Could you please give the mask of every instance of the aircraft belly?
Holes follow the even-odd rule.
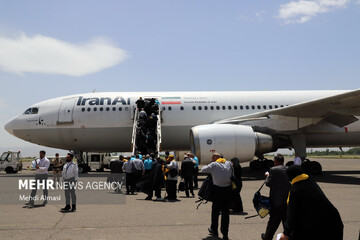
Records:
[[[306,146],[309,147],[343,147],[360,146],[360,132],[354,132],[352,133],[339,133],[317,134],[306,134]]]

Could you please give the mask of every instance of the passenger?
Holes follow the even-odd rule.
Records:
[[[175,160],[173,155],[169,155],[167,162],[168,165],[166,167],[169,171],[167,172],[166,181],[166,187],[167,195],[169,195],[165,198],[171,201],[176,201],[177,198],[176,191],[178,177],[179,169],[178,163]]]
[[[121,178],[121,173],[123,173],[123,169],[122,169],[124,162],[124,156],[122,155],[120,155],[119,158],[111,162],[110,166],[112,179],[112,182],[120,183],[122,179]],[[116,189],[114,189],[115,192],[120,193],[121,193],[121,189],[119,186],[119,184],[118,183]]]
[[[188,153],[189,157],[195,160],[196,162],[196,163],[193,170],[193,183],[194,189],[197,189],[198,187],[198,179],[199,165],[199,161],[197,157],[192,153]]]
[[[153,166],[153,162],[151,158],[150,159],[150,155],[146,155],[144,163],[145,172],[145,176],[146,175],[151,171]]]
[[[135,168],[135,185],[136,183],[145,173],[145,169],[143,161],[141,160],[142,156],[139,154],[137,154],[135,159],[133,161]]]
[[[135,179],[136,169],[133,160],[130,159],[124,163],[122,168],[123,170],[126,174],[126,185],[127,193],[125,194],[129,195],[130,193],[133,194],[135,193],[135,183],[136,185]]]
[[[145,107],[145,104],[143,99],[142,98],[141,96],[135,103],[137,104],[137,106],[138,110],[139,110]]]
[[[196,161],[188,156],[186,154],[183,163],[182,161],[181,168],[181,176],[184,180],[185,190],[186,197],[189,197],[189,189],[192,196],[193,197],[195,196],[193,190],[193,177],[194,167],[196,163]]]
[[[33,208],[34,206],[34,201],[38,186],[38,181],[43,182],[45,182],[45,186],[43,190],[43,197],[44,201],[43,201],[42,205],[46,205],[47,203],[48,190],[47,189],[48,169],[50,165],[50,161],[45,157],[46,153],[45,151],[41,150],[39,154],[40,158],[36,160],[35,161],[35,167],[36,171],[35,180],[35,188],[31,191],[30,201],[24,205],[28,205],[28,208]]]
[[[289,194],[287,202],[288,204],[287,219],[286,219],[284,232],[280,239],[285,240],[291,239],[294,240],[304,239],[309,240],[327,239],[336,240],[343,240],[343,224],[339,212],[333,205],[325,195],[317,183],[312,178],[307,175],[301,167],[297,165],[293,165],[288,168],[286,172],[292,185]]]
[[[261,234],[261,238],[265,240],[269,240],[273,239],[273,237],[281,222],[282,222],[284,227],[286,219],[287,206],[286,202],[291,185],[290,184],[286,172],[287,167],[283,165],[284,163],[284,158],[282,154],[277,154],[274,158],[274,167],[270,168],[269,172],[265,174],[267,176],[266,181],[266,186],[270,187],[270,196],[271,209],[269,213],[270,217],[267,225],[266,232]]]
[[[156,150],[157,137],[156,133],[152,132],[148,132],[146,136],[147,136],[146,143],[147,143],[147,147],[149,152],[155,152]]]
[[[76,193],[75,195],[76,184],[78,180],[78,168],[77,164],[73,162],[73,154],[69,153],[68,152],[66,159],[66,163],[63,168],[62,177],[65,190],[65,196],[66,206],[60,210],[63,211],[69,211],[73,212],[76,211]],[[71,201],[72,205],[70,209],[70,199],[71,197]]]
[[[124,162],[124,157],[125,156],[121,155],[120,154],[119,159],[117,159],[113,161],[112,160],[111,167],[111,173],[123,173],[123,169],[122,169]]]
[[[301,159],[295,151],[294,165],[295,164],[296,165],[300,165],[301,167],[302,163],[302,160]]]
[[[139,113],[139,119],[143,119],[146,120],[147,118],[147,114],[144,110],[144,109],[143,107]]]
[[[62,161],[60,157],[59,159],[59,153],[57,153],[56,152],[55,157],[52,161],[53,167],[53,178],[54,184],[59,183],[61,178],[62,172],[61,170],[63,166],[63,162]]]
[[[220,157],[222,156],[218,153],[213,153],[212,159],[212,163],[205,166],[200,171],[204,173],[209,173],[212,175],[213,183],[213,200],[211,218],[211,225],[208,229],[209,233],[213,236],[218,236],[218,221],[221,210],[221,231],[223,235],[223,239],[228,239],[229,223],[229,207],[231,196],[231,177],[233,172],[231,163]]]
[[[239,213],[243,212],[243,207],[242,200],[240,194],[240,192],[242,188],[242,169],[238,158],[234,158],[230,160],[233,165],[234,172],[234,176],[237,180],[237,184],[236,189],[233,189],[232,191],[232,195],[230,207],[234,212],[239,212]]]
[[[164,182],[164,176],[162,170],[162,166],[159,162],[155,162],[151,171],[141,179],[137,185],[142,191],[148,195],[145,199],[146,200],[152,200],[153,194],[154,190],[155,191],[156,201],[164,201],[161,197],[161,188]]]

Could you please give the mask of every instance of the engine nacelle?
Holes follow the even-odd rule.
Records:
[[[226,159],[229,160],[236,157],[242,162],[251,161],[254,156],[263,154],[264,153],[276,151],[278,149],[274,145],[273,136],[256,132],[249,126],[225,124],[210,124],[208,125],[201,125],[192,128],[190,134],[192,151],[199,159],[202,164],[206,164],[211,161],[212,153],[217,152],[223,154]]]

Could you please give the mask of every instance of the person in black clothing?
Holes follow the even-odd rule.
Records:
[[[160,201],[164,199],[161,198],[161,188],[163,185],[165,181],[162,169],[162,164],[157,162],[155,162],[152,169],[148,174],[144,176],[138,181],[137,186],[140,190],[148,195],[145,199],[146,200],[152,200],[153,194],[154,190],[155,192],[156,200]]]
[[[181,165],[181,176],[184,180],[185,187],[185,191],[186,197],[189,197],[189,189],[192,196],[193,197],[195,196],[193,190],[193,180],[192,182],[193,174],[193,170],[196,163],[196,161],[191,158],[190,158],[187,156],[185,156],[185,158]]]
[[[288,199],[288,206],[287,217],[284,228],[284,232],[280,239],[285,240],[291,239],[292,240],[317,240],[321,239],[342,240],[343,238],[343,224],[339,212],[332,204],[325,195],[317,183],[305,173],[301,166],[296,165],[292,165],[286,171],[289,179],[292,184]]]
[[[120,154],[119,159],[112,161],[111,166],[111,173],[123,173],[123,169],[122,169],[124,162],[124,157],[125,156],[121,155]]]
[[[243,207],[242,200],[240,194],[240,192],[242,188],[242,169],[240,165],[239,160],[238,158],[234,158],[230,160],[233,165],[234,171],[234,175],[237,180],[237,184],[236,189],[232,190],[232,196],[230,205],[230,209],[231,209],[235,212],[239,212],[239,213],[243,212]]]
[[[135,103],[137,104],[137,108],[140,110],[145,107],[145,103],[143,99],[142,98],[141,96]]]
[[[290,184],[286,172],[287,167],[283,165],[284,163],[284,158],[281,154],[277,154],[274,158],[274,167],[270,168],[269,173],[264,174],[267,176],[266,181],[266,186],[270,187],[270,201],[271,205],[270,216],[265,233],[261,235],[262,239],[267,240],[273,239],[273,237],[281,222],[284,224],[286,219],[286,212],[287,206],[286,202],[291,185]]]

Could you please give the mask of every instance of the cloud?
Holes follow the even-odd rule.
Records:
[[[286,4],[281,5],[279,11],[277,18],[281,19],[285,21],[285,23],[304,23],[310,20],[314,17],[319,14],[326,13],[338,9],[346,7],[351,0],[311,0],[307,1],[301,0],[299,1],[292,1]]]
[[[37,35],[30,37],[24,33],[20,33],[16,38],[8,38],[0,36],[0,70],[17,74],[32,73],[63,74],[73,76],[81,76],[97,72],[115,65],[127,58],[127,53],[122,49],[115,47],[110,41],[105,38],[95,38],[83,44],[76,44],[41,35]]]

